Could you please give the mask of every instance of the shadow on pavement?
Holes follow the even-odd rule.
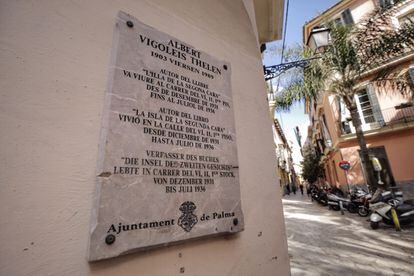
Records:
[[[381,224],[381,228],[377,230],[371,230],[366,218],[360,217],[356,214],[351,214],[347,212],[343,215],[339,212],[331,211],[315,202],[311,202],[306,196],[296,195],[283,198],[285,218],[288,238],[289,252],[291,259],[291,265],[292,275],[414,275],[414,225],[404,227],[403,231],[397,233],[392,227]]]

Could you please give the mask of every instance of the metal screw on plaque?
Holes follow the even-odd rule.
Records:
[[[233,223],[235,226],[238,225],[238,220],[236,217],[234,220],[233,218]]]
[[[227,69],[227,65],[223,65],[223,67],[226,71]]]
[[[110,245],[114,243],[116,238],[113,234],[109,234],[111,235],[106,236],[105,240],[106,244]]]
[[[127,21],[126,24],[129,28],[132,28],[134,25],[132,21]]]

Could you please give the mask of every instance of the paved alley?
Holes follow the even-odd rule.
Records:
[[[331,211],[315,202],[311,202],[306,196],[296,195],[284,196],[283,202],[287,232],[292,275],[414,275],[414,225],[406,226],[402,232],[396,232],[392,227],[382,224],[378,230],[371,230],[369,224],[366,219],[347,212],[342,216],[340,212]]]

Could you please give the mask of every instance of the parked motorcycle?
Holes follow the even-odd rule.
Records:
[[[369,201],[372,197],[371,194],[367,194],[366,196],[361,198],[361,205],[359,205],[358,210],[358,215],[362,217],[366,217],[370,214]]]
[[[327,195],[328,201],[328,207],[333,210],[338,211],[341,209],[341,204],[343,208],[347,208],[350,202],[350,200],[349,199],[338,196],[337,195],[332,193],[328,193]]]
[[[319,188],[318,187],[314,185],[311,190],[311,198],[319,203],[324,204],[325,200],[325,193],[323,189]]]
[[[403,193],[396,188],[390,188],[391,191],[386,192],[384,191],[380,197],[376,199],[370,194],[372,193],[368,193],[364,196],[363,196],[359,199],[362,203],[363,204],[359,205],[358,214],[363,217],[364,217],[368,216],[371,212],[370,207],[370,203],[379,202],[381,202],[379,201],[385,202],[393,198],[397,199],[398,200],[402,203],[404,202],[403,197]],[[371,200],[375,201],[371,202]]]
[[[327,195],[328,201],[328,205],[330,209],[337,211],[341,210],[341,204],[343,209],[347,209],[350,213],[356,213],[358,210],[358,205],[349,198],[345,197],[345,195],[341,190],[337,189],[333,188],[335,189],[330,190]]]
[[[369,215],[369,199],[371,199],[371,194],[361,189],[357,188],[357,189],[352,190],[350,196],[351,202],[349,205],[348,210],[352,213],[356,213],[357,211],[360,216],[365,217]]]
[[[318,189],[316,197],[318,199],[316,199],[318,203],[323,204],[321,205],[326,206],[328,204],[327,191],[326,193],[325,189]]]
[[[377,202],[370,203],[370,209],[372,213],[370,217],[370,225],[372,229],[378,229],[379,225],[381,221],[387,224],[392,225],[396,223],[403,224],[408,224],[414,221],[414,204],[404,203],[401,200],[402,197],[398,199],[389,191],[386,191],[381,194],[381,200]],[[392,214],[394,210],[398,219],[398,222],[395,222]]]

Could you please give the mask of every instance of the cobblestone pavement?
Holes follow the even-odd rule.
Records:
[[[378,230],[371,230],[367,218],[360,217],[356,214],[351,214],[347,212],[343,215],[339,212],[331,211],[304,196],[298,195],[284,196],[283,201],[291,265],[292,276],[301,275],[414,275],[414,225],[407,226],[400,232],[396,232],[392,227],[382,224]]]

